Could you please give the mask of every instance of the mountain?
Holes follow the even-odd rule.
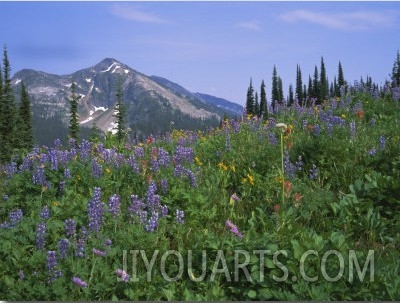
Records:
[[[76,94],[80,96],[78,108],[79,120],[83,134],[88,135],[94,126],[102,132],[114,132],[115,122],[115,108],[117,89],[120,84],[123,93],[122,98],[126,111],[126,126],[132,130],[131,136],[145,136],[167,131],[173,127],[179,129],[199,129],[217,126],[223,116],[237,116],[237,108],[242,107],[224,99],[222,107],[211,99],[190,92],[184,88],[164,78],[153,76],[149,77],[112,58],[106,58],[99,63],[91,67],[77,71],[69,75],[56,75],[29,69],[24,69],[14,74],[11,82],[18,101],[20,92],[20,82],[23,81],[31,99],[34,122],[35,135],[38,144],[49,144],[57,138],[65,137],[68,133],[69,113],[69,100],[71,96],[71,85],[73,80],[76,84]]]

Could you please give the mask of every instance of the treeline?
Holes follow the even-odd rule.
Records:
[[[11,85],[11,70],[6,47],[4,47],[2,64],[0,64],[0,163],[5,163],[24,152],[22,151],[30,150],[33,146],[32,116],[29,96],[23,82],[20,83],[21,93],[19,103],[16,102],[12,86]]]
[[[277,105],[292,106],[295,102],[302,106],[309,106],[313,104],[318,105],[331,98],[340,97],[344,94],[346,94],[349,87],[348,83],[345,79],[342,65],[339,60],[338,71],[332,82],[329,82],[323,57],[321,58],[319,70],[316,64],[313,76],[309,75],[308,81],[304,82],[300,65],[296,65],[296,82],[294,87],[290,84],[288,90],[288,96],[284,97],[282,79],[278,74],[276,66],[274,64],[272,75],[272,83],[270,108],[268,104],[265,89],[265,84],[263,79],[260,88],[260,94],[254,89],[252,79],[250,79],[250,84],[247,91],[246,106],[245,104],[247,114],[255,115],[259,117],[267,118],[270,110],[274,112]],[[392,71],[390,75],[391,81],[387,83],[393,87],[400,86],[400,52],[398,51],[394,62]],[[369,88],[378,90],[379,86],[373,82],[371,77],[367,76],[367,80],[360,78],[360,84]]]

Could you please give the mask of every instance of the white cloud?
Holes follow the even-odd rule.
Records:
[[[321,25],[330,28],[346,30],[353,30],[357,31],[362,30],[368,30],[377,27],[390,27],[396,22],[396,14],[391,11],[383,12],[362,11],[358,11],[347,13],[331,13],[315,12],[307,10],[295,10],[283,14],[279,17],[284,21],[289,22],[297,22],[304,21]]]
[[[258,21],[247,21],[245,22],[241,22],[237,24],[236,25],[237,28],[242,28],[257,31],[261,30],[261,29],[260,25]]]
[[[140,9],[139,8],[124,4],[114,4],[111,9],[111,13],[115,16],[121,18],[137,22],[148,23],[166,24],[171,22],[156,15],[150,12],[147,12]]]

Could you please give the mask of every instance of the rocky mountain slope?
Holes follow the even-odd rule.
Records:
[[[94,126],[103,132],[114,131],[115,123],[115,108],[117,89],[120,84],[122,91],[122,100],[126,109],[126,126],[130,128],[135,135],[146,135],[170,130],[172,124],[174,128],[185,129],[195,129],[216,126],[224,115],[231,116],[240,115],[241,106],[223,99],[224,107],[199,94],[191,93],[182,87],[164,78],[153,76],[149,77],[112,58],[106,58],[94,66],[80,70],[69,75],[56,75],[38,71],[25,69],[18,72],[13,76],[12,81],[17,97],[20,91],[20,82],[24,82],[31,100],[35,124],[36,135],[40,137],[39,144],[66,135],[69,118],[69,100],[71,96],[71,87],[72,81],[76,83],[76,94],[80,96],[78,109],[79,121],[83,129],[89,129]]]

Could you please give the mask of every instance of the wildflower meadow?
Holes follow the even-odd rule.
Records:
[[[266,300],[395,300],[400,298],[400,222],[400,88],[386,87],[378,91],[355,83],[343,97],[328,100],[317,106],[302,107],[295,104],[290,107],[279,106],[265,119],[244,115],[236,119],[226,119],[219,128],[202,131],[173,131],[141,142],[125,142],[121,144],[111,135],[105,139],[57,141],[51,146],[37,147],[1,168],[0,187],[0,299],[5,300]]]

